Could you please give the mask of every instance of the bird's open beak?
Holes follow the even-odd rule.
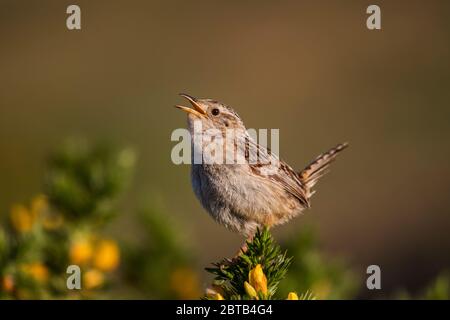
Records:
[[[181,93],[180,96],[181,96],[188,100],[191,104],[193,108],[177,105],[175,107],[180,109],[184,111],[192,114],[198,117],[204,117],[206,114],[205,110],[201,107],[195,98],[189,95]]]

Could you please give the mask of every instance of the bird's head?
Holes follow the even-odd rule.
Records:
[[[176,105],[176,107],[188,113],[188,119],[189,125],[191,128],[194,121],[201,121],[203,130],[212,129],[217,129],[224,132],[228,129],[245,129],[243,122],[234,110],[224,104],[214,100],[208,99],[198,99],[186,94],[181,94],[179,95],[188,100],[192,107],[188,107]]]

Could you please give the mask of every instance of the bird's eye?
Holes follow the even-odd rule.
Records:
[[[212,115],[216,116],[220,113],[219,109],[215,108],[212,110]]]

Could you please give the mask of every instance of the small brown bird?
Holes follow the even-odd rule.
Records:
[[[194,135],[194,124],[197,120],[201,125],[202,134],[208,136],[210,129],[214,129],[222,134],[224,139],[228,129],[234,129],[236,133],[234,140],[220,140],[216,139],[216,143],[224,143],[224,150],[242,150],[245,159],[243,163],[223,164],[196,163],[192,162],[191,175],[194,192],[202,205],[215,220],[229,229],[251,238],[257,229],[265,226],[270,227],[282,224],[301,213],[304,209],[310,207],[310,199],[314,192],[312,188],[322,176],[326,173],[330,163],[334,161],[338,153],[347,147],[347,143],[339,144],[327,152],[320,155],[300,172],[296,172],[287,164],[251,138],[238,114],[231,108],[217,101],[209,99],[197,99],[186,94],[179,94],[190,102],[192,108],[177,105],[176,107],[188,113],[188,124],[191,135]],[[204,139],[200,140],[192,139],[192,158],[196,152],[202,152],[213,139]],[[261,161],[249,161],[256,155]],[[205,157],[204,152],[201,156]]]

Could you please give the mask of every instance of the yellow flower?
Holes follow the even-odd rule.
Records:
[[[37,219],[42,213],[48,209],[48,204],[47,199],[45,195],[37,195],[32,199],[30,208],[30,212],[34,219]]]
[[[35,223],[39,217],[48,207],[46,197],[42,195],[38,195],[32,199],[31,204],[29,209],[23,205],[18,204],[11,207],[10,217],[11,223],[14,229],[20,233],[25,233],[31,231]]]
[[[249,297],[253,299],[258,299],[258,296],[256,291],[255,288],[246,281],[244,283],[244,288]]]
[[[249,272],[249,282],[252,287],[257,291],[255,292],[262,292],[265,296],[268,292],[267,287],[267,279],[264,273],[260,264],[259,263],[256,267]]]
[[[70,248],[69,256],[71,263],[79,265],[85,264],[89,262],[91,258],[93,253],[93,249],[90,241],[86,238],[83,238],[78,240],[73,243],[72,244]]]
[[[10,275],[5,275],[2,280],[2,287],[5,292],[9,292],[13,291],[14,287],[14,280],[12,276]]]
[[[84,271],[83,278],[83,288],[89,290],[97,288],[104,284],[104,277],[103,273],[97,270],[93,269],[92,269],[85,272]]]
[[[21,233],[25,233],[30,231],[32,228],[35,221],[35,219],[28,209],[24,206],[19,204],[18,205],[14,205],[11,209],[10,215],[10,219],[11,223],[15,230]]]
[[[212,298],[214,300],[225,300],[221,294],[219,293],[217,293],[213,295]]]
[[[39,282],[43,282],[47,281],[49,276],[49,272],[46,266],[43,264],[39,262],[36,262],[28,264],[22,265],[21,270],[25,273],[32,277],[34,279]]]
[[[221,288],[217,286],[214,286],[214,288],[207,288],[206,291],[206,296],[209,298],[213,300],[225,300],[222,294],[219,292],[217,291],[221,291],[222,292]]]
[[[170,288],[172,289],[179,299],[197,299],[201,294],[198,276],[192,269],[185,267],[179,267],[173,271],[170,275]]]
[[[120,261],[120,253],[119,249],[117,245],[114,241],[110,240],[101,240],[97,246],[94,256],[94,260],[93,262],[94,266],[102,271],[111,271],[117,268]]]
[[[287,299],[288,300],[297,300],[299,299],[297,293],[293,292],[289,292]]]

